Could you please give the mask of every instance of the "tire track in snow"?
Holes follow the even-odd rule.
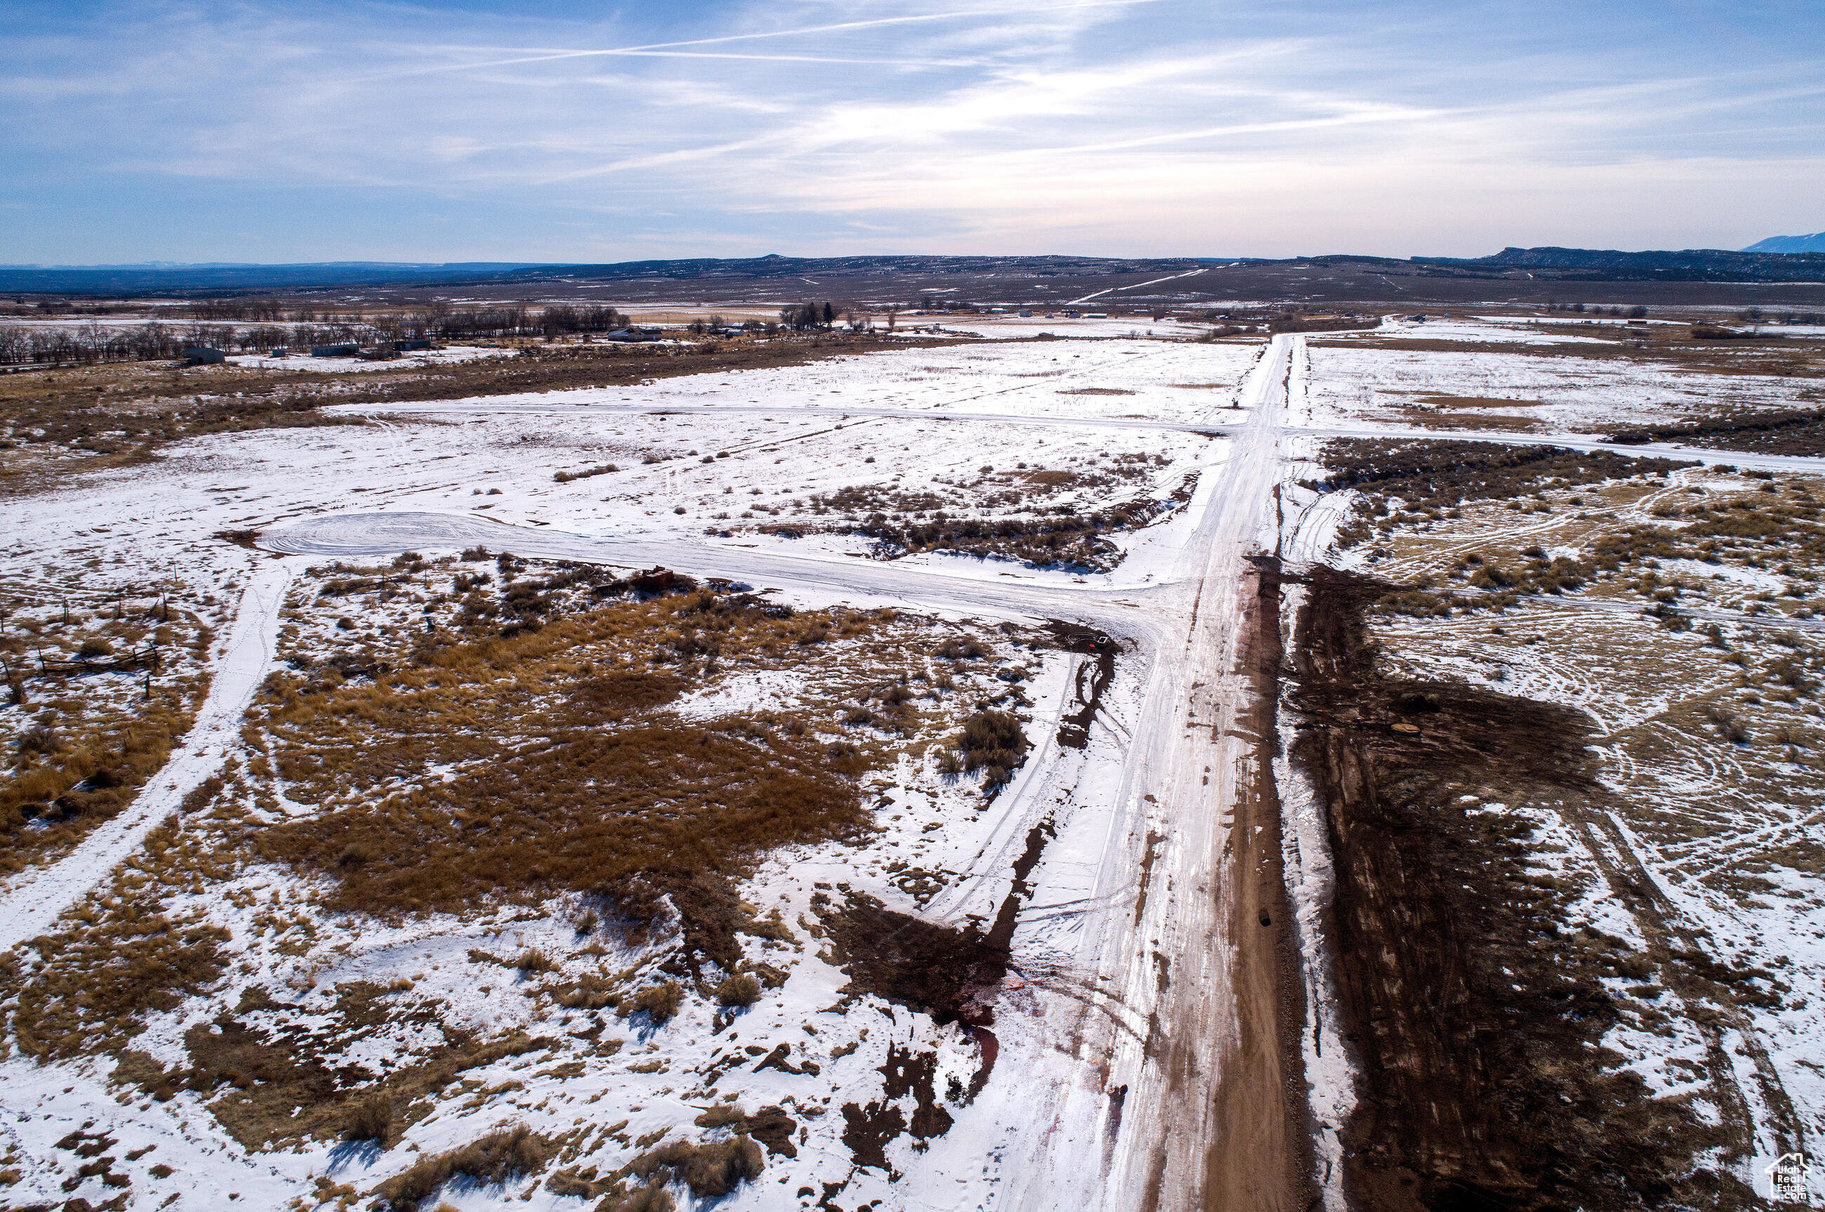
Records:
[[[1242,394],[1248,405],[1232,456],[1188,548],[1196,567],[1161,610],[1169,630],[1158,646],[1095,882],[1086,900],[1110,907],[1084,913],[1077,968],[1100,993],[1100,1013],[1085,1014],[1072,1028],[1087,1066],[1083,1082],[1038,1092],[1032,1106],[1034,1163],[1012,1178],[1005,1205],[1033,1212],[1058,1208],[1195,1208],[1222,1194],[1247,1166],[1277,1195],[1295,1142],[1278,1138],[1281,1093],[1257,1085],[1259,1057],[1243,1055],[1244,1025],[1237,1020],[1250,989],[1239,987],[1230,909],[1237,895],[1237,806],[1254,741],[1237,729],[1250,692],[1239,648],[1253,600],[1243,598],[1247,554],[1261,537],[1283,461],[1280,438],[1285,389],[1296,341],[1279,336],[1250,374]],[[1145,889],[1126,897],[1142,864],[1149,871]],[[1118,1006],[1122,1023],[1142,1026],[1120,1031],[1107,1013]],[[1240,1117],[1233,1114],[1258,1093],[1259,1104]],[[1107,1168],[1083,1164],[1101,1154]]]
[[[213,671],[208,693],[191,728],[159,772],[150,779],[129,807],[91,832],[75,849],[50,864],[21,874],[0,895],[0,953],[42,934],[141,846],[147,834],[179,810],[185,796],[216,771],[239,744],[243,714],[272,664],[281,607],[291,570],[285,561],[268,560],[256,567],[244,591],[223,652]]]

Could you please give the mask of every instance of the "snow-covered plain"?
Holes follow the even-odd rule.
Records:
[[[1395,322],[1356,338],[1325,338],[1309,347],[1314,369],[1308,410],[1294,413],[1293,421],[1319,427],[1376,422],[1447,429],[1511,430],[1531,434],[1586,434],[1720,416],[1742,408],[1799,408],[1816,406],[1816,380],[1776,373],[1752,373],[1754,352],[1709,346],[1706,351],[1731,373],[1717,373],[1656,356],[1625,357],[1627,328],[1616,322],[1577,325],[1557,318],[1467,317],[1419,324]],[[1406,341],[1458,342],[1484,347],[1459,351],[1398,347]]]
[[[153,466],[97,475],[39,499],[9,557],[15,571],[104,542],[109,554],[245,597],[238,629],[270,617],[260,604],[294,561],[450,551],[476,543],[530,557],[582,557],[639,568],[656,563],[744,580],[798,606],[891,604],[949,619],[1034,625],[1049,617],[1093,619],[1126,647],[1081,750],[1056,744],[1084,656],[1036,653],[1024,672],[1033,754],[987,813],[975,788],[906,761],[869,778],[880,836],[862,852],[836,846],[776,855],[743,895],[789,922],[808,921],[816,885],[843,883],[905,911],[919,908],[896,877],[912,866],[950,882],[927,913],[949,923],[991,919],[1010,889],[1012,857],[1042,818],[1059,834],[1034,873],[996,1035],[1000,1058],[987,1062],[972,1037],[871,997],[837,1012],[844,975],[808,950],[769,949],[791,977],[732,1025],[715,1031],[714,1008],[692,999],[674,1023],[648,1037],[609,1017],[620,1057],[541,1077],[552,1055],[510,1057],[464,1077],[523,1086],[497,1099],[441,1106],[386,1153],[325,1142],[255,1155],[225,1137],[193,1094],[98,1108],[110,1061],[9,1062],[5,1118],[22,1178],[12,1194],[59,1191],[73,1158],[53,1145],[102,1110],[122,1150],[157,1144],[144,1162],[115,1162],[139,1201],[176,1191],[185,1207],[236,1195],[270,1205],[311,1190],[312,1175],[366,1189],[420,1157],[470,1141],[508,1119],[554,1135],[613,1107],[625,1141],[666,1130],[691,1137],[705,1098],[793,1108],[806,1131],[794,1160],[776,1156],[741,1199],[753,1207],[800,1207],[799,1187],[844,1181],[846,1201],[920,1207],[989,1201],[1009,1175],[994,1159],[1024,1148],[1028,1081],[1075,1082],[1079,1063],[1058,1056],[1056,1017],[1070,1007],[1077,939],[1098,914],[1127,912],[1120,890],[1099,890],[1132,720],[1140,705],[1158,624],[1147,597],[1182,577],[1230,458],[1222,428],[1261,349],[1113,338],[944,347],[838,359],[789,370],[695,376],[635,388],[361,410],[365,425],[251,433],[189,441]],[[167,898],[165,913],[230,931],[237,974],[222,989],[149,1016],[134,1046],[166,1065],[183,1060],[185,1032],[257,984],[332,1023],[337,985],[413,981],[412,1003],[433,1002],[444,1021],[497,1032],[550,1030],[539,1004],[469,956],[539,947],[561,959],[576,947],[563,906],[394,925],[323,918],[304,954],[265,941],[250,905],[307,901],[310,888],[284,870],[254,867],[229,884]],[[1161,498],[1189,483],[1192,495],[1147,528],[1115,535],[1125,557],[1109,572],[1032,569],[1017,561],[932,554],[883,563],[859,536],[762,534],[760,524],[818,523],[810,499],[861,485],[944,490],[965,510],[993,469],[1094,470],[1125,455],[1146,460],[1104,493]],[[855,1163],[840,1105],[881,1101],[880,1068],[901,1053],[935,1056],[955,1127],[940,1137],[890,1140],[884,1170]],[[120,889],[122,845],[158,823],[166,811],[145,796],[132,814],[14,886],[19,937],[35,934],[59,908]],[[700,716],[788,698],[787,687],[736,683],[685,708]],[[340,1061],[383,1070],[413,1047],[409,1036],[354,1041]],[[700,1084],[750,1040],[815,1063],[754,1070],[754,1061]],[[520,1202],[525,1183],[443,1192],[464,1209]],[[221,757],[219,712],[207,711],[185,753]],[[261,528],[279,555],[233,547],[212,535]],[[606,1139],[585,1156],[609,1169],[639,1150]],[[1081,485],[1047,498],[1079,509],[1107,503]],[[217,702],[237,675],[260,670],[258,656],[220,668]],[[970,1100],[955,1095],[992,1062],[1000,1076]],[[70,1190],[95,1200],[111,1192],[95,1174]],[[532,1206],[577,1206],[539,1187]],[[162,794],[181,795],[187,779],[160,778]],[[178,1172],[163,1180],[143,1168],[157,1161]]]
[[[274,587],[333,561],[379,564],[408,549],[433,559],[469,548],[721,576],[805,609],[889,606],[950,633],[992,637],[996,685],[1020,684],[1032,753],[986,808],[976,786],[909,755],[864,777],[877,831],[866,842],[778,850],[741,892],[760,914],[776,909],[797,940],[753,944],[786,978],[746,1012],[727,1017],[695,995],[658,1031],[601,1012],[561,1010],[502,958],[537,948],[567,973],[584,972],[571,901],[391,921],[316,913],[305,929],[274,930],[273,914],[307,910],[318,888],[293,870],[260,864],[172,893],[164,913],[228,931],[231,968],[213,987],[143,1016],[132,1046],[165,1066],[186,1060],[186,1032],[228,1011],[257,1027],[287,1021],[335,1031],[345,988],[389,989],[396,1023],[353,1034],[330,1058],[377,1076],[438,1036],[420,1017],[496,1037],[550,1038],[472,1068],[386,1151],[320,1138],[262,1152],[236,1143],[194,1091],[158,1100],[111,1081],[113,1057],[0,1059],[0,1168],[17,1172],[9,1201],[129,1198],[128,1207],[320,1206],[512,1122],[569,1142],[554,1168],[612,1170],[659,1141],[722,1136],[693,1124],[721,1099],[792,1114],[795,1148],[728,1199],[737,1207],[1022,1208],[1135,1206],[1161,1142],[1196,1142],[1163,1175],[1169,1207],[1200,1189],[1210,1101],[1170,1089],[1142,1036],[1150,1014],[1195,1040],[1201,1066],[1227,1064],[1229,938],[1212,896],[1227,835],[1209,804],[1233,802],[1239,762],[1234,668],[1242,556],[1278,546],[1296,563],[1323,559],[1354,498],[1313,493],[1319,439],[1289,430],[1412,425],[1404,402],[1428,394],[1546,400],[1536,419],[1552,430],[1664,419],[1728,390],[1759,404],[1789,399],[1787,384],[1516,354],[1447,353],[1166,340],[1167,327],[1124,318],[1075,324],[1066,340],[1023,339],[1054,328],[1037,317],[981,317],[967,328],[1011,340],[848,356],[789,368],[691,376],[622,388],[339,410],[365,424],[215,436],[180,444],[153,465],[92,475],[22,506],[0,571],[15,578],[102,555],[217,591],[228,648],[211,703],[230,709],[267,650],[244,642]],[[1541,605],[1527,619],[1544,640],[1503,659],[1505,690],[1580,706],[1605,730],[1605,778],[1642,810],[1615,823],[1691,923],[1731,942],[1734,963],[1778,969],[1794,995],[1732,1028],[1758,1041],[1812,1132],[1825,1132],[1820,1049],[1805,1008],[1825,995],[1819,874],[1768,857],[1817,832],[1817,810],[1784,790],[1800,773],[1667,757],[1649,743],[1696,636],[1643,668],[1633,618],[1611,614],[1617,665],[1594,665],[1585,613]],[[814,502],[850,490],[938,493],[960,513],[1024,472],[1105,470],[1125,456],[1145,472],[1095,487],[1076,480],[1044,501],[1079,510],[1193,488],[1149,526],[1113,535],[1124,558],[1104,572],[935,553],[889,560]],[[844,988],[846,975],[820,955],[815,898],[843,885],[941,924],[989,921],[1015,895],[1014,964],[997,997],[992,1039]],[[31,960],[40,928],[74,930],[141,879],[126,852],[183,789],[162,775],[133,813],[0,892],[16,955]],[[1335,1162],[1353,1097],[1316,924],[1329,877],[1320,821],[1280,762],[1293,892],[1318,1026],[1306,1057],[1322,1160]],[[1088,622],[1122,650],[1080,749],[1058,742],[1090,658],[1034,642],[1048,618]],[[1385,628],[1390,660],[1491,684],[1473,623]],[[696,722],[815,697],[808,680],[771,671],[730,677],[677,704]],[[462,1209],[591,1207],[538,1177],[501,1184],[449,1183],[436,1197]],[[1685,1090],[1696,1038],[1639,1029],[1614,1043],[1659,1090]],[[169,775],[195,776],[207,755],[248,763],[222,711],[206,711]],[[948,1130],[890,1135],[874,1160],[853,1115],[911,1119],[936,1101]],[[282,643],[335,646],[338,625],[293,594]],[[1552,821],[1541,824],[1568,872],[1592,883],[1599,863]],[[72,1132],[105,1129],[110,1172],[79,1175]],[[1641,933],[1595,891],[1579,910],[1621,938]],[[1534,341],[1511,324],[1463,320],[1465,341]],[[1667,812],[1716,796],[1703,831],[1665,829]],[[1013,864],[1042,823],[1052,836],[1019,890]],[[1750,895],[1722,876],[1746,852],[1767,887]],[[902,1080],[908,1058],[931,1067],[931,1099]],[[611,962],[641,972],[655,952],[617,944]],[[1723,575],[1720,610],[1762,589]],[[1136,871],[1158,858],[1162,895],[1144,897]],[[260,529],[261,549],[232,546],[214,534]],[[316,811],[275,787],[274,808],[293,817]],[[280,998],[282,1010],[242,1000],[255,985]],[[1321,1185],[1328,1208],[1341,1206],[1335,1166]],[[1166,959],[1182,988],[1157,981]]]
[[[307,351],[275,356],[271,354],[234,354],[227,357],[227,364],[253,369],[319,372],[326,373],[355,373],[413,366],[443,365],[511,355],[514,351],[510,346],[448,345],[436,349],[412,352],[390,359],[372,360],[355,357],[327,357],[309,356]]]

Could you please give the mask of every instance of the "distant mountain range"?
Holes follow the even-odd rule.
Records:
[[[697,258],[594,264],[474,262],[464,263],[331,262],[280,265],[155,263],[105,266],[0,266],[0,292],[113,298],[230,296],[275,292],[417,291],[486,288],[490,294],[522,299],[549,298],[549,292],[612,289],[629,301],[697,291],[702,299],[796,298],[809,287],[835,298],[914,298],[922,291],[967,288],[994,298],[1040,301],[1099,297],[1117,289],[1133,301],[1137,288],[1163,283],[1161,297],[1426,299],[1576,297],[1578,284],[1637,283],[1656,300],[1681,283],[1711,288],[1792,284],[1810,290],[1825,282],[1825,250],[1767,251],[1767,240],[1749,250],[1634,251],[1513,247],[1479,258],[1416,257],[1404,259],[1345,254],[1276,259],[893,255],[834,257]],[[1824,235],[1779,239],[1825,243]]]
[[[535,267],[527,263],[438,263],[338,262],[286,264],[152,262],[137,264],[86,266],[0,266],[0,290],[23,293],[127,294],[169,291],[189,293],[228,292],[392,285],[406,282],[443,283],[490,280],[516,270]]]
[[[1545,272],[1562,279],[1584,281],[1656,281],[1777,283],[1825,281],[1825,249],[1775,252],[1752,250],[1691,249],[1636,252],[1545,247],[1527,249],[1510,247],[1495,255],[1472,259],[1414,258],[1424,264]]]
[[[1767,238],[1749,246],[1743,251],[1753,253],[1798,254],[1825,253],[1825,231],[1808,235],[1778,236]]]

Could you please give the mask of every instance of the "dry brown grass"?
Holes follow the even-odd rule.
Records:
[[[837,513],[843,521],[764,523],[762,531],[797,538],[808,532],[859,534],[875,540],[875,554],[888,559],[931,550],[1018,559],[1036,566],[1107,570],[1120,561],[1121,552],[1109,535],[1148,526],[1190,498],[1196,477],[1186,476],[1163,498],[1148,493],[1107,505],[1098,496],[1122,484],[1143,481],[1167,459],[1129,451],[1080,468],[981,467],[974,479],[951,481],[940,478],[915,491],[892,485],[851,485],[834,492],[810,496],[807,507],[814,518]],[[1060,498],[1069,493],[1081,494],[1081,502]]]
[[[761,998],[762,987],[758,979],[750,973],[731,974],[718,984],[715,990],[717,1004],[724,1007],[750,1007]]]
[[[327,1010],[328,1028],[283,1003],[242,1007],[190,1028],[184,1039],[190,1064],[165,1071],[147,1059],[125,1077],[163,1097],[181,1086],[207,1096],[211,1111],[234,1138],[251,1149],[307,1139],[367,1139],[389,1148],[403,1129],[430,1111],[430,1102],[469,1070],[556,1046],[553,1040],[517,1032],[490,1038],[442,1022],[437,1003],[391,999],[379,987],[355,983],[338,987],[333,1005]],[[440,1033],[443,1042],[411,1054],[401,1050],[383,1077],[339,1059],[351,1043],[372,1037],[392,1039],[413,1031]],[[270,1026],[257,1025],[248,1016],[255,1008],[273,1011]]]
[[[667,708],[681,693],[731,667],[819,666],[837,643],[853,658],[892,617],[840,611],[793,615],[746,596],[697,591],[604,604],[480,641],[421,645],[400,666],[345,680],[325,665],[272,679],[255,711],[255,731],[267,737],[271,761],[293,801],[322,806],[314,816],[280,822],[250,838],[260,855],[329,877],[325,901],[333,909],[385,914],[468,909],[490,901],[535,901],[562,891],[602,895],[625,923],[660,917],[662,895],[683,915],[686,951],[731,967],[740,955],[735,933],[749,927],[730,886],[757,857],[779,846],[852,835],[868,823],[855,780],[870,763],[880,730],[858,723],[857,743],[829,741],[835,722],[799,711],[740,712],[704,721],[686,721]],[[920,716],[905,702],[898,721],[910,727]]]
[[[1013,771],[1021,765],[1030,746],[1018,718],[1008,711],[986,709],[974,713],[965,720],[963,730],[954,741],[965,771],[985,770],[985,788],[993,793],[1008,782]]]
[[[0,736],[10,739],[0,773],[0,874],[9,874],[71,846],[90,829],[127,807],[190,725],[207,680],[201,668],[211,634],[189,603],[162,601],[144,586],[129,596],[78,585],[67,592],[54,585],[10,583],[0,589],[0,659],[6,678],[0,710]],[[104,671],[112,664],[138,667]]]
[[[642,1014],[651,1025],[662,1026],[673,1018],[682,1006],[683,993],[682,988],[677,982],[669,980],[644,988],[623,1003],[620,1008],[624,1016]]]
[[[169,917],[159,903],[120,902],[99,912],[84,907],[75,926],[41,941],[36,957],[22,964],[0,990],[7,998],[7,1020],[19,1050],[29,1055],[65,1059],[122,1047],[143,1029],[143,1014],[177,1007],[187,995],[204,991],[219,981],[228,963],[223,950],[230,933],[195,916]]]
[[[1520,400],[1504,398],[1465,396],[1433,393],[1417,396],[1417,402],[1428,407],[1452,410],[1465,409],[1476,410],[1536,407],[1544,406],[1546,402],[1537,400]]]
[[[643,1155],[630,1164],[630,1171],[642,1180],[649,1180],[661,1171],[669,1171],[676,1180],[685,1183],[698,1198],[711,1199],[727,1195],[745,1182],[758,1178],[765,1166],[761,1148],[749,1137],[737,1135],[726,1139],[697,1142],[676,1141],[661,1146]]]
[[[90,829],[129,806],[148,777],[160,769],[194,717],[194,695],[181,699],[161,697],[139,705],[136,711],[123,711],[80,722],[80,731],[66,725],[47,728],[40,753],[22,753],[0,788],[0,872],[17,872],[40,854],[66,849]]]
[[[1639,361],[1689,373],[1727,375],[1762,375],[1793,378],[1817,378],[1825,376],[1825,343],[1814,341],[1773,342],[1751,347],[1723,347],[1692,342],[1681,329],[1678,336],[1662,335],[1655,329],[1645,336],[1631,332],[1627,341],[1592,339],[1592,333],[1575,327],[1563,331],[1575,339],[1546,345],[1525,345],[1517,342],[1434,339],[1397,339],[1380,337],[1357,339],[1313,338],[1311,346],[1413,353],[1490,354],[1557,360]]]

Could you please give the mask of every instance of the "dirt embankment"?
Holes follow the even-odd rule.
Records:
[[[1295,752],[1324,803],[1335,865],[1334,922],[1341,1010],[1359,1068],[1359,1107],[1345,1131],[1345,1187],[1363,1209],[1616,1209],[1649,1206],[1742,1206],[1755,1200],[1736,1180],[1697,1168],[1701,1152],[1738,1148],[1729,1126],[1709,1126],[1681,1100],[1658,1100],[1599,1043],[1619,1017],[1602,981],[1625,973],[1634,959],[1615,940],[1591,930],[1564,928],[1579,889],[1534,866],[1533,823],[1512,805],[1563,805],[1573,813],[1598,797],[1585,717],[1571,710],[1445,682],[1395,681],[1378,676],[1361,612],[1387,585],[1319,568],[1297,630],[1295,703],[1304,716]]]

